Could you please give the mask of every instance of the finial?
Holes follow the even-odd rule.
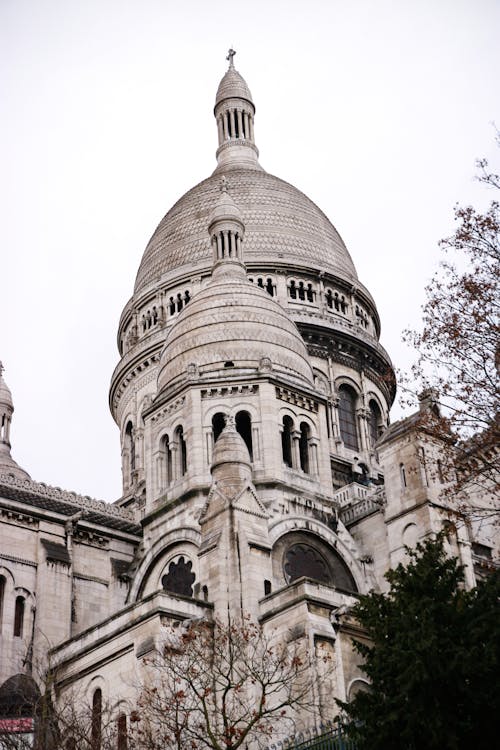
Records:
[[[236,424],[235,417],[232,415],[228,415],[226,419],[226,423],[225,426],[227,429],[236,430]]]
[[[227,179],[224,174],[221,179],[220,189],[222,193],[227,193],[228,189],[228,183]]]
[[[2,361],[0,361],[0,377],[1,377],[5,369],[3,365]]]
[[[228,52],[228,54],[226,58],[229,62],[229,69],[233,69],[234,67],[234,63],[233,59],[236,53],[236,51],[231,48],[230,48]]]

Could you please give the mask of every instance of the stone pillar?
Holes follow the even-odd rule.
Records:
[[[237,116],[238,128],[239,138],[243,138],[243,128],[242,111],[238,109],[237,112]]]
[[[245,110],[243,113],[244,134],[245,139],[249,139],[249,121],[248,114]]]
[[[300,438],[300,431],[295,430],[291,433],[292,443],[292,463],[294,469],[299,470],[300,468],[300,448],[299,444]]]
[[[218,135],[219,147],[223,142],[224,138],[224,134],[223,121],[222,115],[220,115],[217,120],[218,131]]]
[[[229,140],[230,136],[229,135],[229,114],[227,111],[222,114],[223,120],[223,127],[225,140]]]
[[[230,117],[230,137],[233,138],[235,137],[235,110],[231,109],[229,113]]]

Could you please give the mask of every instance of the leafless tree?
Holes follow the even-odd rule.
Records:
[[[279,641],[273,636],[267,636],[259,625],[247,620],[236,624],[200,622],[176,629],[172,627],[159,653],[147,663],[139,702],[130,733],[130,747],[146,750],[236,750],[240,748],[267,746],[270,741],[282,738],[292,732],[297,712],[311,710],[313,699],[311,687],[311,662],[304,643]]]
[[[470,206],[455,208],[455,216],[458,226],[453,235],[441,241],[440,245],[447,256],[426,288],[426,301],[423,307],[423,326],[421,331],[406,330],[403,338],[417,350],[418,358],[410,376],[402,379],[403,390],[406,395],[431,388],[438,392],[441,410],[430,411],[422,418],[422,427],[441,444],[444,457],[440,471],[446,474],[446,492],[462,498],[463,508],[471,514],[491,513],[491,505],[475,502],[472,498],[498,495],[500,488],[500,420],[499,397],[500,339],[500,209],[498,200],[493,200],[486,211],[481,212]],[[489,169],[488,161],[478,161],[479,181],[493,191],[500,190],[500,177]],[[500,147],[500,133],[496,139]]]

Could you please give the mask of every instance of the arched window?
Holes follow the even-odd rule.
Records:
[[[163,459],[165,463],[165,473],[164,480],[167,487],[172,483],[173,479],[172,452],[170,444],[168,435],[165,435],[162,441],[163,445]]]
[[[353,450],[359,450],[358,436],[356,422],[356,394],[352,388],[343,385],[339,389],[339,401],[338,405],[340,433],[345,446],[346,447]]]
[[[250,456],[250,460],[253,460],[252,430],[250,414],[246,411],[241,411],[237,413],[235,420],[236,429],[243,439],[247,447]]]
[[[125,714],[121,713],[117,719],[117,750],[127,750],[127,718]]]
[[[406,474],[405,467],[403,463],[400,463],[400,476],[402,488],[406,488],[407,486]]]
[[[132,480],[134,471],[136,467],[135,458],[135,449],[133,433],[133,427],[132,422],[129,421],[126,427],[125,434],[125,443],[129,458],[130,480]]]
[[[102,722],[102,690],[99,688],[94,691],[92,702],[91,740],[91,744],[92,750],[100,750],[101,746]]]
[[[185,560],[184,556],[180,556],[177,560],[170,563],[166,574],[162,576],[162,585],[165,591],[167,591],[189,597],[193,597],[193,586],[195,579],[195,575],[192,571],[192,562],[189,560]]]
[[[4,576],[0,575],[0,633],[2,630],[3,609],[5,594],[6,584],[6,580]]]
[[[380,430],[382,421],[382,417],[380,409],[376,401],[370,399],[369,406],[369,426],[370,440],[372,447],[376,443],[380,434]]]
[[[283,564],[286,581],[290,583],[302,577],[307,577],[328,585],[333,585],[341,589],[352,591],[357,591],[357,587],[353,577],[347,565],[336,551],[316,539],[310,541],[306,538],[296,541],[300,534],[292,534],[289,539],[294,542],[285,548]]]
[[[300,468],[306,473],[310,473],[310,460],[309,451],[310,429],[309,425],[304,422],[300,424],[299,450],[300,458]]]
[[[293,465],[292,458],[292,443],[293,421],[288,415],[285,415],[283,419],[283,429],[281,434],[282,440],[282,453],[283,461],[290,469]]]
[[[226,422],[226,415],[220,412],[215,414],[212,418],[212,428],[214,444],[218,438],[225,426]]]
[[[22,596],[16,596],[15,606],[14,627],[13,635],[17,637],[22,637],[23,635],[24,622],[25,608],[25,598]]]
[[[179,464],[179,475],[184,476],[187,471],[187,450],[186,443],[184,438],[182,426],[178,426],[175,432],[176,438],[178,444]]]

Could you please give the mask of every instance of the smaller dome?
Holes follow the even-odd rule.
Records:
[[[239,72],[234,67],[230,66],[220,82],[217,92],[215,106],[216,106],[226,99],[235,98],[245,99],[253,105],[252,95],[247,84]]]
[[[214,377],[224,373],[225,379],[232,372],[251,374],[261,370],[264,359],[277,375],[297,384],[313,386],[313,376],[305,344],[296,326],[282,306],[265,291],[246,279],[242,264],[222,262],[215,270],[211,280],[182,311],[167,335],[165,346],[161,355],[158,374],[158,391],[177,385],[196,371],[198,378]]]
[[[219,488],[236,491],[251,480],[251,466],[249,453],[244,441],[236,429],[233,417],[229,417],[225,426],[215,444],[211,469],[213,480]]]

